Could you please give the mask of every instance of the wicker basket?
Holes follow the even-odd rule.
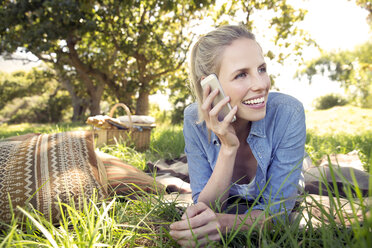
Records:
[[[128,116],[129,121],[128,125],[122,127],[127,129],[97,129],[93,128],[94,136],[96,139],[96,145],[97,147],[105,144],[109,145],[118,143],[126,143],[129,145],[133,144],[137,150],[144,150],[148,148],[150,144],[151,130],[157,125],[153,124],[141,124],[132,122],[131,114],[129,109],[126,105],[122,103],[118,103],[113,106],[110,111],[109,116],[113,117],[115,111],[118,107],[122,107],[125,111]]]

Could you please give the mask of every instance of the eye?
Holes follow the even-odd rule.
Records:
[[[240,74],[236,75],[234,79],[236,79],[243,78],[247,76],[247,73],[245,72],[241,72],[243,73],[238,73]]]
[[[258,72],[261,73],[266,73],[267,71],[266,66],[262,66],[258,68]]]

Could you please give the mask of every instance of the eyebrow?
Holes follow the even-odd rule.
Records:
[[[251,69],[249,68],[243,67],[245,68],[241,68],[236,70],[231,74],[235,74],[242,71],[246,71],[247,69]],[[259,68],[263,66],[267,66],[266,62],[264,62],[257,67],[258,68]]]

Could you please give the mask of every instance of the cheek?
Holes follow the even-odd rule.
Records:
[[[269,76],[267,75],[264,80],[264,81],[268,90],[269,89],[271,88],[271,80]]]
[[[230,87],[226,88],[225,93],[226,96],[230,96],[231,100],[231,103],[239,102],[244,98],[246,94],[246,90],[243,85],[237,85],[233,87]]]

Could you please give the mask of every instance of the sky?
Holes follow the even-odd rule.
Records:
[[[355,5],[352,1],[342,0],[288,0],[295,7],[299,7],[308,10],[308,12],[300,26],[302,28],[309,33],[314,40],[318,43],[320,47],[326,51],[353,49],[356,45],[361,44],[372,38],[372,35],[366,20],[368,12]],[[280,76],[277,77],[275,81],[281,92],[294,96],[300,100],[304,105],[306,109],[311,109],[313,100],[317,97],[333,92],[342,94],[343,91],[336,82],[332,82],[325,77],[316,76],[313,80],[313,82],[310,86],[307,81],[301,81],[292,78],[298,68],[297,64],[289,61],[282,67],[268,68],[274,73],[280,72]],[[0,56],[0,71],[9,72],[22,69],[28,69],[36,64],[30,64],[25,65],[20,61],[4,61]],[[150,101],[158,103],[161,107],[166,109],[171,107],[167,103],[167,96],[157,96],[150,97]],[[319,52],[315,49],[308,48],[304,50],[303,55],[305,59],[311,59],[319,56]],[[200,32],[209,31],[208,28],[200,27]]]
[[[372,34],[366,20],[368,13],[367,11],[355,5],[352,1],[342,0],[309,0],[304,2],[293,0],[291,2],[294,6],[303,8],[309,10],[301,26],[305,30],[306,30],[324,51],[352,50],[356,46],[372,39]],[[318,76],[314,77],[311,85],[306,81],[293,80],[293,76],[297,69],[296,64],[291,64],[285,68],[285,73],[276,79],[276,84],[280,89],[280,91],[294,96],[300,100],[304,105],[306,109],[313,109],[312,103],[315,98],[330,93],[337,93],[342,94],[345,92],[340,88],[339,83],[330,81],[327,77]],[[313,49],[304,49],[304,55],[305,59],[313,59],[320,55],[318,50]]]

